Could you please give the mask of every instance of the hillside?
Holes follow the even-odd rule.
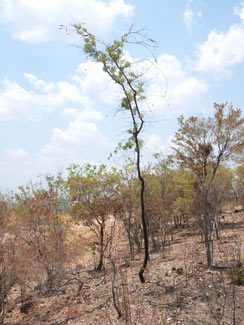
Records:
[[[128,256],[127,243],[122,240],[122,227],[118,227],[110,252],[110,258],[105,258],[105,267],[101,272],[93,271],[96,257],[92,246],[96,245],[94,235],[85,227],[78,223],[73,227],[73,231],[79,236],[81,252],[80,257],[69,268],[61,288],[52,294],[41,297],[29,290],[30,294],[21,306],[19,287],[12,289],[6,309],[5,324],[33,325],[90,324],[198,324],[206,325],[217,324],[244,324],[244,286],[232,284],[230,278],[231,267],[237,265],[243,257],[244,233],[244,211],[236,213],[228,211],[222,216],[221,223],[220,239],[215,242],[214,269],[208,270],[206,265],[205,249],[197,228],[192,221],[188,227],[173,229],[173,238],[168,238],[164,253],[162,248],[150,252],[150,262],[148,268],[145,272],[146,284],[141,284],[138,277],[138,273],[143,259],[143,254],[137,254],[132,262]],[[114,274],[114,292],[118,306],[123,316],[119,318],[113,304],[112,287]],[[244,283],[244,273],[243,268],[237,268],[233,278],[239,277]],[[116,273],[114,273],[111,261],[115,263]]]

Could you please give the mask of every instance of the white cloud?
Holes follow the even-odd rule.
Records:
[[[85,115],[89,118],[88,114],[79,114],[77,119],[69,123],[67,129],[54,128],[52,133],[50,141],[34,156],[29,155],[23,148],[9,148],[5,150],[0,161],[0,172],[1,184],[4,184],[10,188],[13,188],[30,182],[31,180],[35,182],[37,176],[41,174],[52,173],[65,170],[71,163],[78,163],[82,164],[86,162],[90,162],[94,164],[104,162],[108,155],[110,148],[110,143],[103,135],[94,122],[88,122],[84,120]]]
[[[101,64],[88,61],[79,65],[73,76],[71,76],[71,81],[59,81],[57,82],[40,80],[35,75],[28,73],[23,74],[31,86],[28,88],[24,88],[15,81],[11,81],[6,78],[0,82],[0,122],[16,120],[29,121],[38,120],[46,113],[59,110],[63,116],[74,118],[78,116],[84,120],[98,120],[102,119],[102,115],[99,111],[111,107],[115,108],[120,101],[121,95],[119,88],[106,74],[102,69]]]
[[[51,91],[55,89],[55,84],[52,82],[50,82],[48,83],[42,80],[37,80],[39,79],[35,76],[31,74],[27,73],[24,74],[24,75],[29,82],[31,84],[38,90],[42,91],[46,93]]]
[[[108,150],[109,144],[108,140],[105,138],[99,130],[96,124],[92,122],[87,122],[83,121],[78,118],[74,121],[70,122],[68,127],[65,131],[58,128],[53,129],[51,140],[41,151],[37,160],[38,164],[38,169],[44,170],[57,170],[57,167],[62,168],[66,168],[70,164],[76,162],[84,163],[86,161],[96,160],[99,156],[104,154]]]
[[[155,113],[163,113],[165,115],[177,114],[184,111],[189,110],[196,104],[200,102],[203,96],[208,91],[208,84],[204,81],[197,78],[189,74],[178,59],[172,55],[164,54],[157,58],[157,64],[155,60],[147,61],[139,61],[132,57],[129,52],[126,52],[126,57],[129,61],[136,62],[134,66],[136,71],[142,72],[145,82],[145,92],[146,100],[143,109]],[[120,104],[120,100],[122,95],[120,87],[113,82],[104,72],[101,64],[88,61],[85,63],[80,64],[73,78],[80,86],[85,95],[91,98],[95,98],[103,103],[107,104],[114,109]]]
[[[86,96],[82,96],[81,91],[77,86],[66,81],[60,81],[56,83],[51,82],[47,83],[42,80],[38,80],[34,75],[25,73],[25,76],[31,84],[36,90],[40,90],[42,94],[41,97],[42,101],[46,104],[46,110],[52,110],[56,107],[59,107],[65,105],[65,103],[70,102],[82,104],[87,104],[90,102]]]
[[[146,151],[149,151],[151,155],[152,154],[156,152],[160,151],[163,145],[162,144],[162,140],[158,135],[154,134],[151,134],[146,138],[145,143],[145,147]]]
[[[194,14],[192,10],[188,9],[186,9],[183,13],[183,20],[188,29],[190,30],[194,22]]]
[[[150,135],[146,137],[145,142],[144,151],[145,149],[146,154],[149,158],[150,159],[152,155],[158,152],[163,152],[164,154],[168,154],[172,152],[172,148],[173,144],[172,139],[173,141],[173,136],[170,136],[163,142],[162,138],[155,134],[150,134]]]
[[[1,0],[0,13],[0,21],[11,27],[14,37],[24,41],[35,42],[41,42],[60,38],[65,35],[59,31],[59,25],[68,25],[73,22],[85,22],[90,29],[97,33],[100,32],[105,32],[112,28],[115,21],[119,16],[130,17],[133,12],[133,7],[127,4],[122,0],[101,1],[97,0],[44,0],[40,1],[36,0]]]
[[[234,9],[234,12],[238,14],[242,20],[242,23],[238,24],[232,25],[226,33],[222,32],[218,32],[214,30],[209,33],[207,41],[202,44],[198,46],[197,55],[197,61],[195,64],[195,69],[202,72],[212,74],[217,78],[223,74],[230,73],[230,69],[237,64],[243,62],[244,58],[244,1],[241,9]]]
[[[2,90],[0,87],[0,121],[21,120],[32,120],[40,118],[43,113],[59,110],[63,116],[81,119],[81,113],[83,120],[97,120],[102,119],[101,112],[114,110],[120,105],[121,93],[120,87],[113,82],[102,69],[102,64],[88,61],[79,65],[75,73],[71,78],[71,82],[66,81],[52,82],[48,82],[39,79],[32,74],[25,73],[26,79],[30,82],[31,90],[27,90],[23,88],[14,81],[4,80]],[[163,112],[166,116],[187,110],[199,102],[208,89],[208,85],[205,81],[198,79],[187,72],[178,59],[172,55],[164,54],[157,58],[157,65],[154,60],[140,63],[137,68],[145,72],[144,76],[147,81],[145,88],[145,94],[147,98],[144,109],[160,113]]]
[[[33,89],[27,90],[14,81],[11,81],[6,78],[2,81],[2,86],[0,89],[0,121],[23,120],[38,120],[44,112],[51,112],[56,109],[64,109],[68,107],[72,104],[72,106],[76,105],[79,109],[92,107],[92,102],[87,96],[83,95],[81,90],[78,85],[72,84],[66,81],[60,81],[56,83],[50,82],[46,82],[42,80],[38,80],[38,78],[31,74],[26,73],[25,76],[30,83]]]
[[[77,115],[78,120],[83,121],[83,120],[87,121],[89,120],[98,121],[103,119],[103,115],[98,111],[94,109],[86,109],[82,111],[78,114],[78,117]]]
[[[76,117],[78,114],[79,113],[77,109],[70,107],[68,107],[64,109],[61,113],[63,116],[72,117]]]
[[[83,119],[96,120],[101,119],[103,115],[95,109],[101,110],[107,106],[115,108],[120,101],[121,93],[119,88],[106,74],[102,69],[101,64],[89,61],[85,63],[80,64],[75,72],[70,81],[47,82],[39,79],[34,75],[26,72],[24,75],[30,85],[30,89],[24,88],[15,81],[11,81],[6,78],[0,82],[0,122],[16,120],[26,120],[31,121],[40,119],[44,113],[51,112],[55,110],[59,110],[63,116],[67,116],[75,118],[82,113]]]
[[[79,85],[81,90],[90,98],[95,98],[104,102],[108,104],[116,104],[117,100],[121,97],[120,94],[121,94],[119,86],[115,84],[107,74],[103,70],[102,64],[94,62],[89,60],[86,62],[80,64],[76,71],[76,73],[73,78]]]
[[[22,148],[7,148],[4,152],[0,161],[0,170],[1,186],[4,184],[10,188],[13,188],[17,186],[22,185],[28,181],[30,181],[32,176],[34,176],[34,168],[33,162],[29,154]]]
[[[183,21],[185,24],[188,30],[188,31],[192,31],[192,28],[194,24],[195,26],[202,17],[202,13],[200,9],[199,8],[202,4],[201,5],[201,1],[194,1],[194,4],[193,1],[188,0],[186,6],[186,8],[183,13]]]
[[[4,176],[5,183],[22,184],[24,179],[32,179],[38,174],[46,172],[53,172],[64,169],[72,163],[83,163],[88,161],[94,163],[104,161],[112,149],[111,145],[98,126],[103,117],[104,109],[114,110],[120,101],[121,93],[117,86],[103,72],[100,64],[88,61],[80,66],[72,77],[71,81],[49,82],[42,80],[31,74],[24,74],[30,85],[30,90],[26,90],[15,82],[6,79],[0,92],[0,121],[19,120],[28,120],[40,118],[44,113],[55,111],[70,119],[67,127],[55,125],[50,140],[42,145],[35,156],[30,157],[23,149],[8,149],[5,153],[5,158],[0,161],[0,168],[9,170],[6,174],[15,176],[10,178],[11,182]],[[208,89],[208,85],[204,81],[199,80],[188,73],[176,57],[164,54],[157,58],[157,64],[141,63],[140,68],[146,71],[146,89],[147,103],[153,114],[157,111],[165,116],[181,113],[192,108],[194,104],[199,102]],[[147,140],[147,149],[153,152],[166,149],[157,135],[152,135]],[[23,175],[20,170],[24,170]],[[167,90],[167,96],[164,95]]]
[[[194,76],[190,75],[183,67],[180,61],[172,55],[165,54],[156,59],[158,64],[156,67],[157,76],[150,84],[146,92],[147,98],[147,104],[149,109],[156,112],[163,113],[166,117],[175,114],[183,113],[192,109],[195,107],[198,109],[201,101],[208,89],[208,85],[204,80],[198,79]]]
[[[77,119],[81,121],[98,121],[103,119],[103,115],[98,111],[94,109],[85,109],[80,112],[76,109],[69,107],[67,108],[65,108],[61,113],[62,115]]]
[[[14,149],[6,149],[5,154],[7,158],[8,159],[25,158],[29,157],[28,156],[28,154],[24,149],[20,148],[16,148]]]
[[[234,13],[240,17],[243,23],[244,23],[244,0],[241,5],[241,7],[235,7],[234,9]]]
[[[41,99],[39,95],[35,93],[27,91],[20,86],[14,81],[10,81],[5,78],[2,82],[3,87],[0,90],[0,121],[5,121],[21,119],[37,119],[39,116],[40,108],[38,107],[40,103]]]

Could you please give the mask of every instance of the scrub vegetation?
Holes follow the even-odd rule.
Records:
[[[0,194],[0,324],[200,324],[241,324],[244,318],[244,255],[243,251],[244,235],[244,121],[241,110],[230,104],[214,104],[212,117],[191,116],[187,118],[180,116],[178,120],[178,129],[174,137],[173,153],[167,156],[161,152],[155,153],[150,162],[141,164],[143,145],[141,133],[147,121],[147,116],[143,110],[144,92],[144,73],[136,63],[126,59],[125,48],[129,43],[150,46],[152,42],[131,31],[109,45],[101,42],[82,25],[73,25],[81,39],[83,52],[91,59],[101,63],[105,72],[121,88],[121,112],[129,116],[130,124],[127,140],[114,151],[124,155],[124,166],[110,168],[105,165],[75,164],[68,167],[66,173],[55,175],[44,175],[38,184],[20,187],[14,192]]]

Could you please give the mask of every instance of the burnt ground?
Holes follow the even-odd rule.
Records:
[[[215,267],[209,271],[206,267],[206,260],[204,246],[198,231],[194,227],[182,228],[174,230],[174,240],[168,242],[164,253],[160,250],[151,252],[149,265],[145,273],[146,283],[140,284],[138,273],[143,260],[143,254],[136,255],[134,260],[130,261],[125,255],[128,253],[126,245],[118,234],[111,250],[117,267],[117,277],[115,283],[115,292],[118,296],[119,307],[123,315],[119,319],[113,304],[112,293],[112,281],[113,277],[112,264],[106,259],[105,269],[100,272],[94,271],[94,254],[89,248],[89,243],[94,241],[92,234],[88,235],[87,228],[78,225],[76,229],[81,239],[84,231],[86,234],[80,259],[72,267],[72,275],[67,276],[68,283],[58,292],[47,297],[33,295],[28,298],[23,306],[21,306],[18,287],[13,288],[6,309],[5,324],[33,325],[90,324],[181,324],[191,325],[234,324],[233,319],[236,325],[244,324],[244,286],[233,285],[228,274],[232,267],[238,263],[239,258],[244,259],[244,212],[237,213],[227,213],[221,223],[220,239],[215,242]],[[82,281],[82,288],[78,287]]]

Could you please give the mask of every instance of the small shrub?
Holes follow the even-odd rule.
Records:
[[[184,271],[182,267],[180,268],[176,268],[174,265],[172,268],[172,271],[175,271],[177,275],[183,275]]]
[[[207,299],[210,298],[211,295],[210,292],[206,291],[205,294],[205,296]]]
[[[177,268],[176,271],[177,275],[183,275],[184,271],[182,267],[181,268]]]
[[[98,310],[96,309],[95,308],[92,312],[92,313],[95,317],[98,313]]]
[[[227,275],[231,281],[232,284],[242,286],[240,285],[244,285],[244,268],[242,264],[238,265],[240,266],[233,267],[229,272],[228,270]]]

